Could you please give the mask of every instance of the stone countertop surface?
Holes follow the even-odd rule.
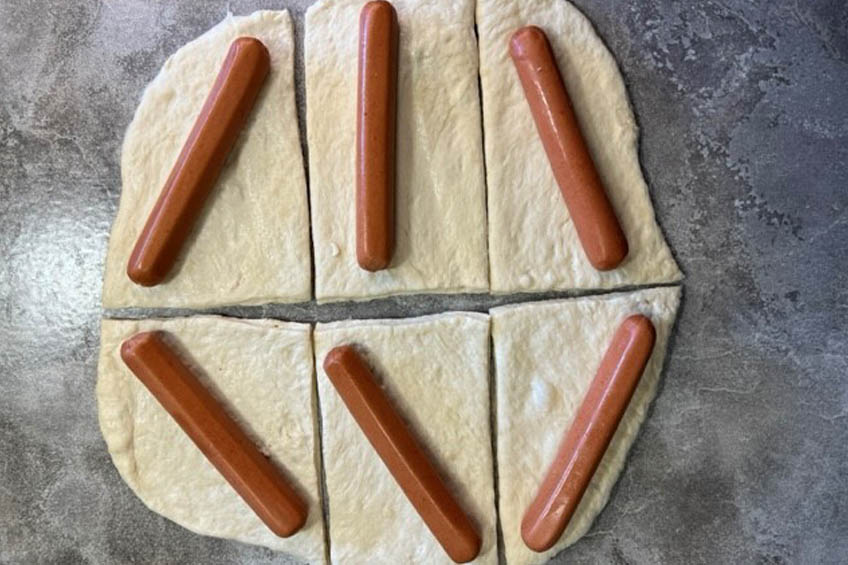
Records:
[[[577,0],[620,63],[641,130],[641,157],[661,225],[686,275],[683,304],[659,394],[610,501],[586,537],[554,560],[563,563],[839,563],[848,558],[848,137],[848,4],[841,0],[615,1]],[[94,393],[99,337],[101,279],[108,234],[120,196],[119,148],[142,91],[169,54],[222,19],[228,8],[238,15],[281,3],[230,0],[185,2],[3,0],[0,12],[0,563],[288,563],[288,558],[269,550],[195,535],[147,510],[117,476],[99,432]],[[383,300],[371,304],[276,306],[215,310],[231,314],[309,320],[356,316],[398,316],[461,308],[480,310],[524,297],[424,296]],[[306,0],[288,3],[295,17],[300,61]]]

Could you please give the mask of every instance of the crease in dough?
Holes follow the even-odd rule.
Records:
[[[317,451],[311,325],[267,320],[242,320],[213,316],[197,316],[189,318],[130,320],[103,319],[96,394],[100,427],[113,461],[123,480],[149,509],[194,532],[253,544],[284,552],[311,563],[326,563],[324,527],[318,475]],[[180,344],[189,362],[199,367],[199,377],[225,401],[227,410],[235,417],[266,454],[275,461],[309,503],[309,515],[303,529],[289,538],[276,537],[263,523],[124,364],[120,356],[121,343],[136,332],[154,330],[168,331]]]
[[[673,282],[683,278],[659,229],[638,158],[638,130],[617,63],[586,17],[566,0],[478,0],[477,8],[488,193],[489,253],[492,292],[496,294],[553,290],[605,288]],[[548,36],[588,146],[630,246],[629,254],[618,268],[605,272],[595,270],[586,258],[554,178],[508,50],[508,40],[516,29],[530,24],[540,26]]]
[[[390,268],[373,273],[361,269],[356,262],[354,189],[358,34],[359,10],[366,0],[319,0],[306,12],[305,57],[312,233],[315,253],[316,301],[365,300],[399,294],[485,292],[489,291],[482,133],[478,87],[478,53],[474,27],[474,0],[393,0],[400,27],[398,76],[396,207],[396,247]]]
[[[323,359],[333,347],[350,342],[361,347],[397,408],[429,452],[447,485],[456,493],[460,503],[478,527],[482,540],[481,551],[474,563],[497,563],[497,541],[492,448],[490,427],[489,364],[489,318],[485,314],[456,312],[401,320],[361,320],[317,325],[314,334],[317,378],[322,420],[322,439],[327,491],[331,558],[333,563],[406,564],[453,564],[451,560],[433,536],[359,428],[323,370]]]
[[[119,209],[111,231],[103,285],[103,307],[181,307],[204,308],[209,306],[307,301],[311,296],[311,266],[306,184],[295,107],[294,80],[294,44],[290,15],[284,11],[258,11],[248,16],[227,18],[171,55],[158,74],[147,87],[125,135],[121,158],[122,190]],[[134,245],[216,77],[232,40],[242,35],[256,36],[267,46],[271,57],[271,70],[247,122],[170,277],[160,285],[145,288],[135,284],[126,275],[127,262]]]
[[[491,310],[496,380],[498,482],[501,522],[506,558],[509,565],[535,565],[544,563],[587,533],[594,520],[604,507],[624,466],[627,455],[656,393],[668,342],[679,304],[681,287],[675,286],[573,299],[537,302],[495,308]],[[548,552],[536,553],[525,546],[520,534],[521,520],[555,455],[562,438],[573,419],[618,325],[635,312],[649,316],[657,329],[657,338],[652,355],[620,424],[573,517],[559,541]]]

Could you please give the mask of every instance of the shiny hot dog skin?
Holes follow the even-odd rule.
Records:
[[[546,35],[541,29],[535,26],[527,26],[516,31],[510,39],[509,50],[553,172],[587,258],[596,269],[604,271],[614,269],[623,261],[628,252],[628,244],[596,169],[582,134],[568,94]]]
[[[134,247],[127,268],[128,277],[139,285],[154,286],[164,281],[177,261],[182,249],[198,218],[249,115],[270,68],[270,56],[266,47],[257,38],[241,37],[233,41],[213,86]]]
[[[356,167],[356,240],[357,260],[361,268],[371,271],[386,269],[391,261],[395,243],[394,223],[395,181],[398,38],[399,32],[396,12],[389,2],[379,0],[366,3],[360,13],[357,108]]]
[[[305,523],[308,511],[307,505],[272,462],[263,454],[217,400],[199,380],[168,342],[163,332],[142,332],[126,340],[121,346],[121,357],[129,368],[180,426],[206,457],[273,533],[281,537],[287,537],[297,532]]]
[[[655,329],[650,319],[642,315],[633,315],[624,320],[616,331],[593,380],[581,404],[535,497],[526,511],[522,521],[521,534],[526,545],[534,551],[542,552],[551,548],[562,535],[579,503],[620,422],[652,353],[656,337]]]
[[[451,559],[459,563],[471,561],[479,554],[481,539],[470,519],[442,480],[428,456],[375,378],[365,359],[350,345],[341,345],[330,351],[324,359],[324,370],[355,420],[402,490]]]

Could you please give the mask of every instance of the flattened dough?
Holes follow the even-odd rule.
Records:
[[[316,297],[319,302],[346,299],[364,299],[407,293],[488,292],[488,276],[484,174],[477,76],[477,46],[474,33],[474,0],[393,0],[400,24],[398,94],[396,213],[396,249],[390,269],[371,274],[358,266],[355,254],[355,129],[358,29],[359,11],[365,0],[322,0],[310,7],[306,16],[305,52],[308,138],[310,163],[312,230],[315,251]]]
[[[294,102],[292,25],[287,11],[261,11],[245,17],[229,17],[170,57],[146,90],[124,138],[121,163],[123,185],[119,211],[110,236],[103,292],[103,307],[206,307],[220,305],[306,301],[311,296],[309,226],[305,178]],[[126,276],[126,266],[133,247],[215,79],[233,38],[246,35],[258,37],[268,47],[271,57],[271,71],[249,119],[170,278],[164,283],[149,289],[135,284]]]
[[[209,316],[160,320],[102,320],[97,398],[100,426],[113,461],[124,480],[148,508],[196,533],[233,539],[289,553],[311,563],[325,563],[324,531],[318,481],[318,455],[315,439],[316,426],[310,325],[264,320],[240,320]],[[230,411],[293,482],[309,504],[309,516],[303,529],[287,539],[277,537],[268,529],[211,464],[149,392],[127,368],[120,357],[120,343],[137,332],[155,329],[167,330],[201,376],[221,397]]]
[[[670,333],[679,303],[680,287],[666,287],[635,292],[569,300],[541,302],[496,308],[491,311],[496,373],[497,421],[497,440],[500,516],[507,562],[511,565],[541,564],[585,534],[606,503],[656,391]],[[548,552],[536,553],[527,548],[520,537],[521,520],[555,454],[564,433],[570,425],[618,325],[634,312],[650,316],[657,330],[657,339],[652,356],[620,425],[571,522],[558,543]]]
[[[486,315],[470,313],[453,313],[402,320],[368,320],[318,324],[314,334],[322,424],[322,439],[328,501],[331,556],[332,563],[428,564],[453,563],[432,535],[355,422],[322,369],[324,357],[334,346],[351,342],[360,346],[404,417],[432,455],[442,475],[478,527],[483,542],[476,563],[497,563],[496,522],[490,430],[489,373],[489,321]]]
[[[581,288],[611,288],[619,286],[676,281],[682,276],[658,227],[638,159],[638,132],[616,62],[588,21],[573,5],[563,0],[478,0],[477,9],[488,187],[489,251],[492,293]],[[508,39],[517,28],[532,24],[543,28],[549,38],[587,142],[631,248],[628,257],[616,270],[597,272],[586,259],[552,173],[508,50]]]

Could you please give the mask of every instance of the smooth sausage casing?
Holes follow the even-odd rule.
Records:
[[[473,524],[442,480],[425,452],[376,380],[367,363],[351,345],[342,345],[328,352],[323,364],[325,372],[359,426],[405,494],[451,559],[459,563],[471,561],[479,554],[481,540]],[[398,535],[403,536],[403,524],[398,524]],[[356,481],[358,477],[352,476],[351,480]]]
[[[551,548],[561,536],[584,494],[612,438],[638,384],[652,352],[656,337],[655,329],[650,319],[642,315],[633,315],[624,320],[617,330],[603,358],[599,368],[582,402],[534,499],[526,511],[522,521],[521,534],[526,545],[534,551],[542,552]]]
[[[139,285],[154,286],[164,281],[177,261],[182,249],[198,218],[249,115],[270,68],[270,56],[266,47],[257,38],[241,37],[233,41],[213,86],[134,247],[127,268],[128,277]]]
[[[121,346],[121,357],[129,368],[173,418],[207,458],[274,534],[285,538],[297,532],[306,522],[308,506],[272,462],[266,457],[185,364],[174,349],[167,343],[163,332],[142,332],[126,340]]]
[[[395,182],[398,37],[399,33],[396,12],[389,2],[379,0],[366,3],[360,13],[356,162],[356,248],[358,265],[365,270],[375,271],[387,268],[391,261],[395,240]]]
[[[545,33],[539,27],[527,26],[516,31],[510,39],[509,48],[548,159],[584,251],[593,267],[602,271],[614,269],[623,261],[628,252],[628,243],[602,184],[582,134],[570,100]]]

